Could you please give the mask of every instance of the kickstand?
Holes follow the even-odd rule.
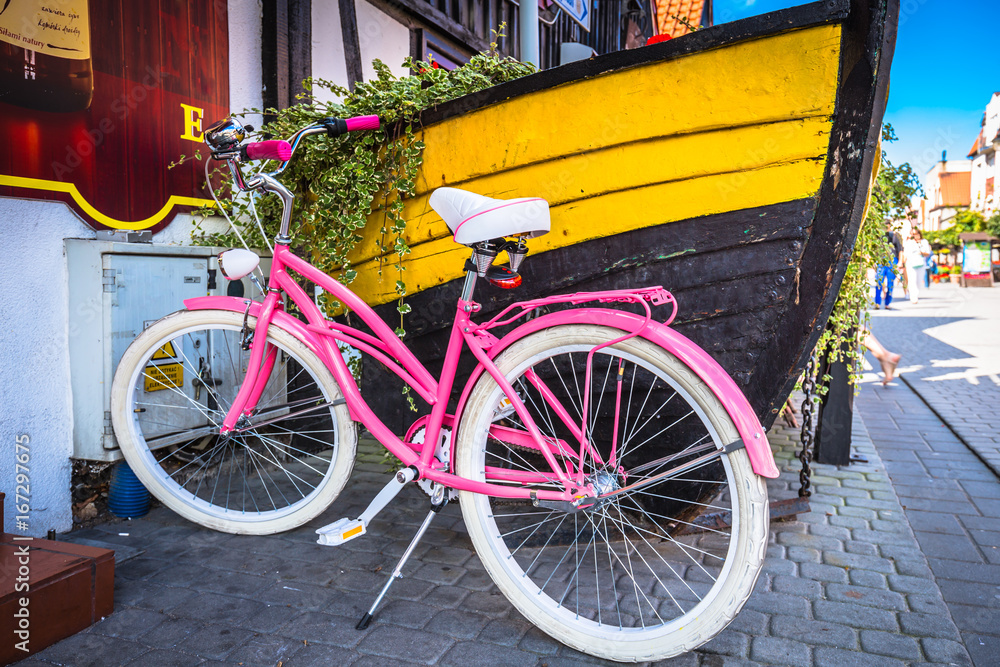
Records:
[[[367,628],[373,618],[376,609],[396,579],[402,578],[402,569],[415,548],[426,532],[431,522],[435,516],[448,502],[444,487],[437,484],[433,495],[431,509],[395,567],[389,579],[381,590],[371,607],[362,617],[355,628],[362,631]]]

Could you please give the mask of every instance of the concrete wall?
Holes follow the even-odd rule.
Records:
[[[0,389],[2,418],[0,422],[0,489],[7,494],[3,531],[42,536],[51,528],[62,531],[71,528],[70,480],[72,445],[72,420],[68,347],[70,312],[68,305],[68,284],[63,237],[93,237],[93,232],[63,204],[0,198],[0,229],[6,260],[0,263],[0,283],[5,287],[0,307]],[[26,434],[29,439],[30,508],[27,533],[15,529],[15,438]]]

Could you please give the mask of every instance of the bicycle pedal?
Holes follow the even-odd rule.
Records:
[[[358,519],[354,519],[342,518],[326,526],[317,529],[316,532],[319,536],[317,541],[319,545],[333,546],[337,546],[349,541],[366,533],[366,524],[362,521]]]

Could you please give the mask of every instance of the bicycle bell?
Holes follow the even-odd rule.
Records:
[[[236,150],[246,136],[246,131],[241,122],[231,117],[218,121],[205,130],[204,137],[206,142],[214,152],[220,153]]]

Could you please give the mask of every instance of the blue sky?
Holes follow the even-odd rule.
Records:
[[[996,28],[1000,23],[1000,0],[901,0],[900,23],[891,77],[890,94],[885,120],[893,125],[899,140],[886,146],[887,155],[894,164],[909,162],[921,178],[941,156],[942,150],[947,150],[949,159],[964,158],[978,134],[984,109],[993,92],[1000,91],[1000,46],[994,37]],[[714,0],[715,23],[737,19],[803,3],[786,0]]]

